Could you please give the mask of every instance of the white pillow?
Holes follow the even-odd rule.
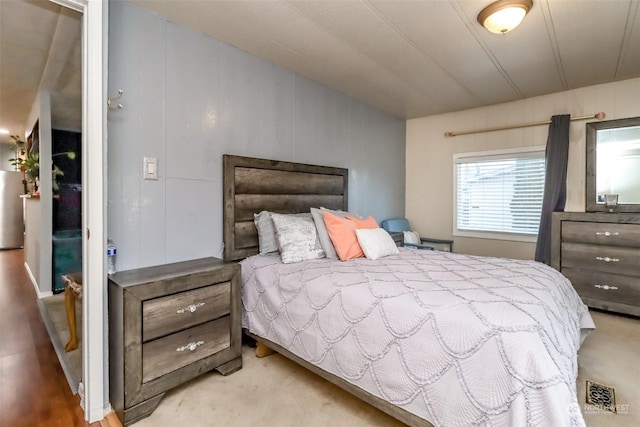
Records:
[[[308,216],[286,215],[273,213],[271,215],[276,232],[277,239],[281,257],[283,263],[291,263],[313,259],[324,258],[325,254],[318,239],[315,223],[309,213]]]
[[[398,254],[399,251],[391,236],[383,228],[377,228],[375,229],[356,229],[356,233],[358,241],[366,257],[373,260],[390,255]]]
[[[418,233],[414,231],[405,231],[403,232],[404,236],[404,243],[417,244],[421,244],[421,242],[420,237]]]

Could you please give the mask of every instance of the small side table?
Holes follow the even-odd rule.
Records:
[[[445,239],[440,239],[424,237],[421,237],[421,242],[428,244],[433,244],[436,250],[439,250],[447,252],[453,252],[452,247],[453,249],[453,240]]]
[[[239,264],[214,258],[199,259],[118,272],[109,276],[109,372],[110,402],[123,425],[127,426],[149,415],[157,406],[165,392],[205,372],[215,369],[223,375],[230,374],[242,368],[241,347],[241,273]]]
[[[403,247],[404,245],[404,234],[401,232],[388,232],[394,241],[397,247]]]
[[[453,240],[445,239],[440,239],[425,237],[421,237],[421,243],[431,246],[436,250],[447,252],[453,252]],[[398,247],[402,247],[406,245],[404,245],[404,232],[398,232],[388,231],[388,232]]]

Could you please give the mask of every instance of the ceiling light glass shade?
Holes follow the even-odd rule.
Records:
[[[522,21],[532,6],[532,0],[500,0],[489,5],[480,12],[477,19],[479,23],[493,33],[500,34],[504,34],[516,28]]]

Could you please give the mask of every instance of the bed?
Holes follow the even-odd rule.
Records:
[[[284,265],[277,255],[258,255],[258,238],[252,215],[263,210],[285,213],[307,212],[311,207],[323,206],[334,209],[347,209],[348,170],[344,169],[224,155],[224,227],[225,259],[241,261],[243,276],[243,328],[248,335],[410,426],[515,425],[585,425],[576,396],[577,350],[594,322],[568,280],[555,270],[540,263],[401,248],[398,253],[375,261],[364,258],[343,262],[325,258]]]

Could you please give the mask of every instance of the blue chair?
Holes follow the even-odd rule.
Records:
[[[399,233],[407,231],[411,231],[408,220],[405,218],[392,218],[381,221],[381,227],[390,233]],[[424,243],[444,244],[449,246],[449,252],[452,252],[453,240],[426,238],[420,238],[421,243],[409,243],[405,241],[404,246],[409,247],[414,247],[420,249],[427,249],[434,250],[436,247]]]

